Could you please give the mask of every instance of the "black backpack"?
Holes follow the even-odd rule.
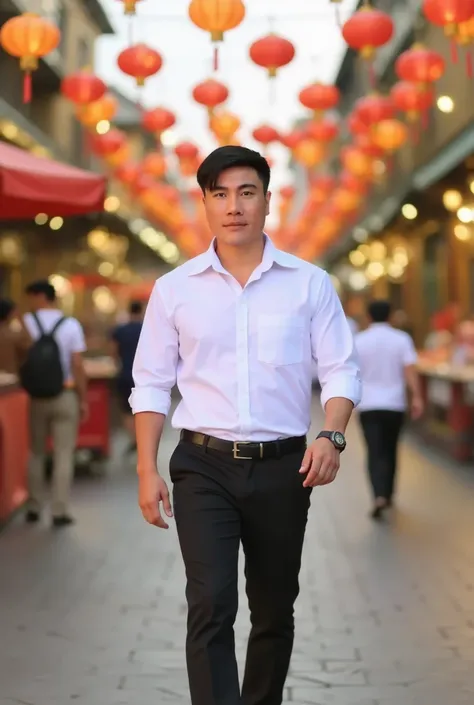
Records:
[[[65,317],[60,318],[49,333],[45,332],[36,314],[32,314],[40,332],[40,336],[29,349],[26,360],[20,368],[20,383],[29,396],[36,399],[49,399],[59,396],[64,388],[64,373],[62,367],[59,347],[54,337],[56,331],[65,319]]]

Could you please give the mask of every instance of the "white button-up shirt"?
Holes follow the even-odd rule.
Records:
[[[363,389],[362,399],[358,411],[381,410],[404,411],[407,405],[405,371],[406,367],[416,364],[417,360],[417,353],[412,339],[406,332],[393,328],[389,323],[374,323],[366,330],[356,335],[355,341],[360,360]]]
[[[167,414],[170,407],[171,390],[177,381],[182,398],[172,419],[172,425],[234,441],[265,441],[306,434],[309,430],[312,387],[312,360],[317,361],[323,405],[332,397],[345,397],[357,405],[361,395],[361,385],[353,338],[338,297],[327,273],[316,266],[278,250],[267,237],[263,257],[243,289],[223,267],[212,243],[208,251],[161,277],[156,283],[147,308],[133,368],[134,386],[130,399],[133,413],[152,411]]]

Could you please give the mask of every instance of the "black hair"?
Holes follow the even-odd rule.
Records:
[[[54,302],[56,298],[56,292],[54,286],[47,280],[38,280],[31,283],[25,288],[25,293],[29,295],[44,295],[46,299],[50,302]]]
[[[143,303],[140,301],[132,301],[129,306],[129,313],[132,315],[138,315],[142,313],[143,311]]]
[[[0,323],[5,322],[11,314],[16,308],[15,303],[11,299],[7,298],[0,298]]]
[[[390,317],[391,311],[391,305],[389,301],[383,300],[375,300],[370,303],[368,307],[368,313],[372,321],[376,323],[384,323],[388,321]]]
[[[258,152],[244,147],[228,145],[216,149],[207,156],[198,168],[197,175],[197,181],[204,194],[206,190],[215,189],[218,184],[218,179],[223,172],[229,169],[237,167],[246,167],[254,169],[257,173],[259,178],[262,183],[265,195],[268,191],[270,180],[270,168],[268,163],[264,157]]]

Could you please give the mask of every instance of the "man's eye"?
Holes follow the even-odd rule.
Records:
[[[214,197],[217,198],[225,196],[226,195],[222,192],[220,193],[218,193],[214,194]]]
[[[244,191],[242,194],[242,195],[247,196],[252,196],[253,194],[253,192],[249,191]]]

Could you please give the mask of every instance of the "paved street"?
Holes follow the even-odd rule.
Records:
[[[314,705],[471,705],[474,701],[474,472],[448,466],[439,458],[428,459],[410,445],[404,445],[397,511],[384,525],[375,525],[367,518],[368,500],[359,433],[355,423],[349,432],[349,446],[336,484],[314,492],[297,608],[297,640],[286,692],[287,702]],[[134,468],[121,459],[120,449],[107,477],[79,480],[75,493],[76,527],[54,534],[47,524],[32,528],[16,522],[0,535],[0,705],[68,705],[189,705],[184,664],[184,578],[174,528],[163,534],[143,523],[136,505]],[[248,628],[248,616],[244,603],[236,628],[241,656]],[[176,438],[172,432],[167,433],[162,455],[163,469]]]

